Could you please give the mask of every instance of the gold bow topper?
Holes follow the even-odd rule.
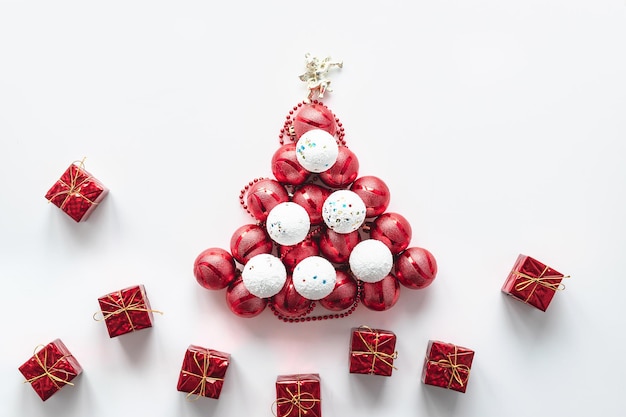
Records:
[[[290,416],[294,408],[298,408],[298,417],[305,415],[314,408],[316,403],[320,402],[320,400],[315,398],[310,392],[301,393],[301,381],[296,381],[297,391],[294,395],[287,387],[286,390],[290,397],[291,398],[283,397],[279,398],[274,402],[278,406],[286,404],[290,404],[290,406],[285,414],[277,417]],[[303,404],[306,402],[310,404]],[[278,414],[272,413],[276,416]]]
[[[77,374],[64,370],[55,367],[64,360],[73,355],[62,355],[54,364],[49,367],[46,364],[48,351],[44,345],[38,345],[34,351],[34,357],[40,367],[42,368],[43,372],[39,375],[24,381],[24,383],[31,383],[41,378],[48,377],[59,390],[61,387],[58,383],[66,384],[71,386],[75,385],[69,381],[70,376],[77,376]],[[37,353],[42,349],[44,349],[44,357],[43,362]],[[51,372],[64,373],[65,375],[65,379],[58,377]]]
[[[78,182],[78,175],[81,171],[84,173],[84,162],[86,158],[84,158],[80,161],[75,161],[71,166],[75,166],[76,162],[80,162],[75,171],[73,171],[70,166],[70,184],[68,184],[61,179],[57,180],[68,188],[56,193],[49,198],[49,202],[58,196],[65,195],[63,202],[59,206],[59,208],[63,209],[70,198],[74,195],[79,196],[91,204],[96,205],[97,203],[89,199],[78,191],[84,184],[90,181],[94,177],[87,175],[82,181]]]
[[[447,359],[441,359],[437,361],[430,360],[429,363],[436,365],[442,368],[450,369],[451,373],[450,378],[448,382],[447,388],[450,388],[453,382],[456,381],[462,387],[466,384],[469,377],[470,372],[470,368],[466,365],[457,363],[458,357],[460,355],[472,354],[472,352],[466,352],[458,353],[458,347],[454,345],[454,354],[447,354]],[[465,372],[465,377],[462,377],[461,372]]]
[[[516,271],[512,273],[521,278],[515,285],[515,291],[522,291],[534,284],[534,286],[532,290],[525,300],[526,303],[535,292],[536,288],[540,285],[552,291],[564,290],[565,286],[560,281],[559,283],[547,282],[547,280],[562,279],[568,278],[571,276],[555,275],[544,276],[550,267],[546,266],[538,277],[533,277],[522,272]]]
[[[112,302],[109,302],[104,300],[101,302],[117,309],[106,314],[100,312],[94,313],[93,318],[97,321],[105,321],[111,317],[121,313],[124,313],[134,332],[135,329],[134,324],[129,314],[129,311],[134,311],[149,312],[163,314],[163,312],[157,310],[147,309],[145,306],[145,302],[141,299],[135,300],[136,296],[141,292],[139,287],[133,294],[128,305],[125,305],[121,290],[117,292],[120,302],[118,303],[110,294],[106,296]],[[102,313],[103,314],[102,318],[97,317],[97,315]]]
[[[373,355],[372,365],[370,369],[369,374],[373,374],[375,370],[375,363],[377,359],[393,369],[397,369],[393,364],[393,360],[397,358],[398,354],[395,350],[391,355],[386,353],[378,351],[378,348],[391,340],[392,339],[388,339],[379,344],[379,333],[367,326],[360,326],[359,329],[364,329],[370,332],[375,333],[375,344],[373,345],[367,342],[360,331],[356,331],[368,351],[353,351],[352,354],[369,355]]]
[[[208,375],[208,372],[210,364],[210,351],[207,349],[204,353],[203,357],[203,361],[202,365],[198,362],[197,355],[198,352],[194,352],[193,357],[194,361],[198,368],[202,369],[202,374],[197,374],[186,371],[183,370],[183,373],[187,375],[194,376],[200,379],[199,383],[196,386],[192,391],[187,394],[186,398],[188,401],[193,394],[196,397],[191,400],[196,400],[200,398],[206,396],[206,392],[207,382],[212,383],[219,381],[224,381],[223,378],[212,377]]]

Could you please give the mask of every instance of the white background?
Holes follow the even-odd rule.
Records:
[[[624,385],[624,300],[626,107],[626,3],[622,0],[448,0],[372,2],[208,1],[0,1],[0,273],[4,287],[1,293],[0,416],[270,416],[277,374],[317,371],[322,377],[323,416],[436,416],[619,415]],[[397,306],[383,314],[361,308],[348,319],[301,325],[282,324],[268,310],[254,320],[235,317],[225,305],[224,291],[210,292],[196,284],[191,267],[197,254],[211,246],[227,248],[233,230],[252,220],[238,206],[239,189],[252,178],[271,175],[270,162],[286,112],[307,94],[299,78],[307,51],[345,61],[344,69],[330,73],[334,90],[325,101],[345,125],[348,144],[360,159],[361,175],[379,175],[392,191],[391,211],[402,213],[413,226],[412,246],[427,247],[438,259],[439,274],[432,286],[419,292],[403,288]],[[35,346],[60,337],[84,366],[84,375],[43,404],[16,369],[30,357]],[[164,311],[151,329],[109,340],[104,324],[92,320],[99,296],[138,283],[145,284],[153,308]],[[545,313],[505,297],[499,289],[519,253],[528,254],[571,276]],[[89,171],[112,190],[86,223],[77,224],[44,199],[45,193],[72,161],[86,157]],[[233,354],[220,400],[189,401],[175,389],[184,351],[191,342]],[[349,375],[347,364],[349,329],[362,324],[392,330],[398,335],[396,370],[391,378]],[[419,380],[426,343],[431,337],[473,348],[476,352],[467,394],[424,386]]]

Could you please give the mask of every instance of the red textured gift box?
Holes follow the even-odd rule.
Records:
[[[292,375],[282,375],[277,377],[276,386],[276,417],[321,417],[321,382],[319,374],[294,374]]]
[[[178,391],[184,392],[188,392],[187,399],[195,395],[196,398],[203,397],[218,399],[222,389],[225,376],[230,360],[230,354],[193,345],[190,345],[187,350],[182,365],[177,387]]]
[[[430,340],[428,344],[427,351],[422,376],[422,382],[426,384],[440,387],[462,392],[466,392],[471,367],[474,355],[474,351],[467,348],[439,341]]]
[[[50,188],[45,197],[49,201],[57,206],[73,219],[77,222],[86,220],[92,212],[109,191],[102,183],[85,170],[82,162],[79,164],[73,163],[64,173],[58,181]]]
[[[138,330],[152,327],[154,310],[151,309],[143,284],[123,289],[119,291],[108,294],[98,299],[101,310],[109,335],[111,338]]]
[[[370,328],[362,325],[361,327],[352,329],[352,334],[350,346],[350,354],[349,367],[350,373],[379,375],[384,376],[391,376],[394,367],[393,363],[398,354],[395,350],[396,340],[396,335],[390,331]]]
[[[542,311],[546,311],[554,296],[557,290],[565,289],[561,282],[563,278],[567,278],[564,275],[529,256],[519,254],[512,270],[508,276],[502,288],[503,292],[521,301],[531,305]]]
[[[19,370],[30,384],[35,391],[41,398],[44,401],[66,385],[73,385],[72,380],[82,372],[82,368],[78,362],[63,343],[60,339],[56,339],[36,352],[29,360],[19,367]]]

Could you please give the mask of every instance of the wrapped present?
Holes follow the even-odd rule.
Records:
[[[206,397],[218,399],[221,392],[226,372],[229,365],[230,354],[193,345],[190,345],[187,350],[182,365],[177,387],[178,391],[184,392],[188,393],[187,398],[194,396],[196,400],[201,397]]]
[[[393,369],[396,369],[393,363],[397,356],[395,349],[396,341],[396,336],[393,332],[379,329],[372,329],[366,326],[352,329],[352,334],[350,346],[349,368],[351,373],[362,374],[371,374],[385,376],[391,376]]]
[[[535,307],[540,310],[546,311],[556,292],[565,288],[561,282],[563,278],[570,278],[557,271],[529,256],[519,254],[512,270],[508,276],[502,288],[502,292]]]
[[[428,344],[427,351],[422,374],[422,382],[426,384],[440,387],[462,392],[466,392],[471,367],[474,355],[474,351],[467,348],[448,343],[438,341],[430,340]]]
[[[32,357],[19,368],[26,380],[40,397],[44,401],[66,385],[74,385],[71,381],[77,376],[82,373],[82,368],[78,362],[59,338],[46,345],[38,347]]]
[[[276,383],[276,417],[321,417],[321,382],[319,374],[295,374],[293,375],[284,375],[278,376]]]
[[[111,338],[138,330],[152,327],[153,319],[153,313],[162,313],[156,310],[152,310],[143,285],[138,285],[123,289],[119,291],[108,294],[98,299],[101,310],[102,318],[105,322],[109,335]]]
[[[91,213],[106,195],[109,191],[102,183],[85,170],[82,160],[79,164],[73,162],[57,182],[50,189],[44,197],[49,201],[57,206],[77,222],[86,220]]]

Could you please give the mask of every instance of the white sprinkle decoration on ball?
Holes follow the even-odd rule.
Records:
[[[315,173],[323,172],[331,168],[335,163],[337,159],[339,150],[338,145],[334,137],[326,131],[319,129],[314,129],[306,132],[301,136],[296,145],[296,156],[299,163],[303,167],[308,171]]]
[[[350,254],[349,261],[350,268],[355,277],[362,281],[370,283],[374,283],[379,281],[386,277],[391,271],[393,263],[393,257],[391,252],[387,246],[381,241],[373,239],[368,239],[357,244]]]
[[[339,190],[332,193],[325,201],[322,208],[322,216],[325,223],[329,228],[338,233],[343,234],[350,233],[358,229],[365,220],[366,212],[366,206],[362,199],[355,193],[349,190]]]
[[[281,290],[285,283],[287,275],[285,266],[280,259],[270,254],[260,254],[251,258],[246,264],[242,272],[242,276],[243,284],[250,293],[260,298],[265,298],[270,297],[276,294]]]
[[[318,256],[311,256],[304,259],[297,264],[294,270],[292,278],[295,290],[304,297],[310,300],[319,300],[330,294],[334,290],[336,279],[336,272],[334,267],[329,261],[322,257]]]
[[[268,215],[266,222],[266,228],[268,233],[272,240],[281,245],[291,246],[301,242],[306,238],[310,228],[310,219],[308,213],[303,207],[296,203],[290,202],[285,202],[277,205],[272,209]]]

